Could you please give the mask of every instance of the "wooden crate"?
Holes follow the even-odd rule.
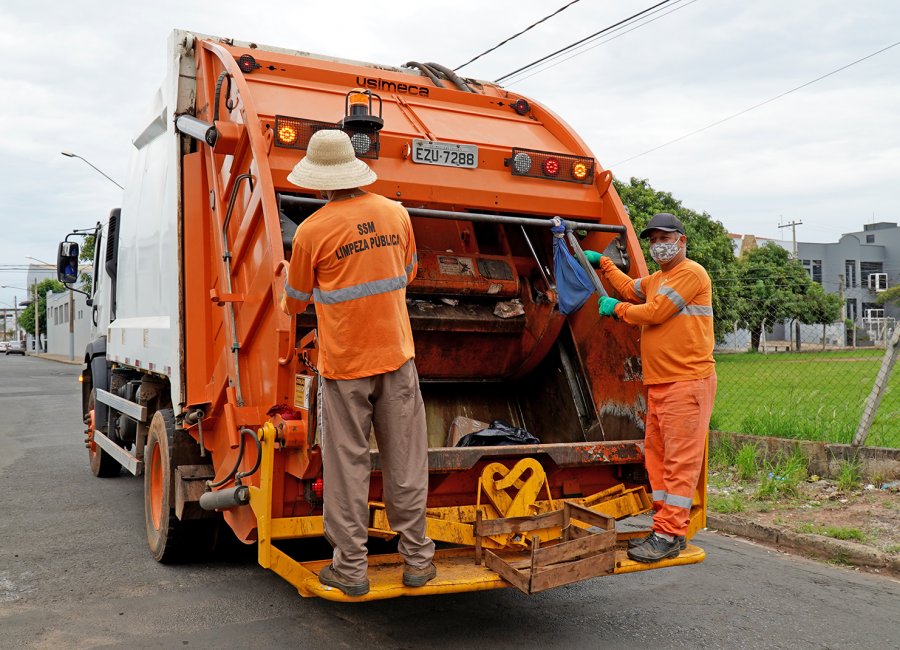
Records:
[[[478,512],[475,529],[476,550],[476,562],[484,564],[522,592],[529,594],[603,575],[613,574],[615,564],[615,550],[616,536],[615,519],[580,506],[566,502],[563,509],[530,517],[483,520]],[[531,550],[518,553],[502,554],[482,548],[481,539],[488,536],[511,533],[526,536],[530,532],[549,528],[561,528],[560,540],[542,544],[536,535],[531,538]]]

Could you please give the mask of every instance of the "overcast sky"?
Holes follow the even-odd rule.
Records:
[[[714,128],[633,160],[623,161],[752,106],[900,41],[900,3],[890,0],[673,0],[651,23],[508,86],[549,106],[581,134],[601,164],[622,180],[636,175],[680,198],[687,207],[709,213],[733,232],[779,237],[778,221],[800,220],[800,241],[831,241],[872,221],[900,221],[900,46]],[[435,61],[453,68],[565,4],[568,0],[468,2],[456,0],[229,3],[161,0],[139,3],[94,0],[43,2],[3,2],[0,8],[0,40],[5,45],[0,77],[0,227],[0,265],[27,264],[27,255],[53,262],[57,243],[72,227],[89,227],[120,203],[120,190],[81,161],[60,156],[61,149],[75,152],[123,183],[134,132],[165,72],[167,34],[177,28],[395,66],[410,60]],[[582,0],[531,31],[463,69],[465,75],[490,80],[655,4],[658,0]],[[0,268],[0,283],[23,286],[25,273]],[[0,302],[12,302],[15,289],[0,289]]]

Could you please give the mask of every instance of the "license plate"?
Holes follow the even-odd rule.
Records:
[[[463,168],[478,168],[478,149],[476,145],[462,144],[413,139],[412,160],[416,163]]]

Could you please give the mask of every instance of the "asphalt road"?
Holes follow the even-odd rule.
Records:
[[[124,474],[116,479],[93,478],[82,441],[76,367],[33,358],[0,357],[0,648],[83,648],[99,646],[229,648],[510,648],[897,648],[900,644],[900,582],[783,555],[739,540],[706,532],[697,538],[709,555],[704,564],[600,579],[527,597],[511,589],[427,598],[409,598],[354,605],[300,598],[288,583],[239,555],[204,565],[164,566],[152,561],[144,540],[141,479]]]

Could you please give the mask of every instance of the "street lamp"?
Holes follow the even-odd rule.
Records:
[[[62,151],[61,154],[67,157],[72,158],[76,158],[80,159],[121,189],[124,190],[123,186],[122,186],[101,170],[84,158],[72,152],[66,151]]]

